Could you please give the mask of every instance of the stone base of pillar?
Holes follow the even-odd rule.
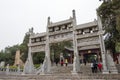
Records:
[[[102,74],[109,74],[109,71],[105,70],[104,71],[103,69]]]
[[[118,74],[118,71],[117,70],[113,70],[109,73],[114,74]]]
[[[76,74],[80,72],[80,66],[79,57],[77,56],[78,57],[74,57],[73,67],[73,71],[72,72],[71,70],[72,74]]]
[[[75,75],[79,73],[83,73],[79,71],[71,71],[71,74]]]
[[[45,74],[50,73],[51,69],[51,62],[49,57],[45,57],[44,70],[44,72]]]
[[[75,71],[71,71],[71,74],[75,75],[79,73]]]
[[[34,66],[31,60],[27,59],[26,63],[25,64],[23,74],[34,74]]]
[[[52,73],[51,72],[51,63],[50,59],[46,56],[43,63],[41,67],[36,73],[37,74],[43,75],[48,74]]]
[[[38,75],[47,75],[43,72],[42,72]]]
[[[111,72],[109,71],[103,71],[102,74],[118,74],[118,71],[116,70],[112,70]]]
[[[110,50],[107,50],[107,61],[109,73],[114,74],[118,74],[118,71],[113,60],[112,56],[110,54]]]

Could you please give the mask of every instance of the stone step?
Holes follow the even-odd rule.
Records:
[[[63,66],[57,65],[59,66],[53,66],[51,69],[52,73],[71,73],[72,69],[72,64],[68,64],[68,66]]]
[[[117,64],[116,67],[119,73],[120,73],[120,64]]]
[[[51,71],[52,71],[51,75],[49,72],[49,74],[45,74],[35,75],[34,74],[30,75],[16,75],[18,74],[14,75],[10,75],[0,74],[0,80],[120,80],[120,74],[109,74],[93,73],[91,71],[90,64],[87,64],[86,66],[82,64],[80,67],[80,68],[82,72],[77,74],[73,74],[71,73],[72,69],[72,64],[68,64],[67,68],[66,66],[59,66],[61,65],[56,66],[52,66]]]
[[[69,74],[65,75],[67,74],[62,74],[58,75],[60,74],[55,75],[49,74],[47,75],[0,75],[0,79],[3,80],[120,80],[120,74],[114,75],[110,74],[112,75],[105,75],[107,74],[103,75],[104,74],[100,75],[102,74],[98,75],[94,74],[87,75],[79,74],[75,75]]]
[[[67,68],[66,66],[59,66],[61,65],[57,66],[53,66],[51,71],[53,72],[51,73],[71,73],[73,67],[72,64],[68,64]],[[82,64],[80,67],[81,72],[85,74],[90,74],[91,73],[92,75],[92,71],[90,65],[91,64],[87,64],[86,66]],[[99,69],[97,73],[99,73],[100,75],[101,71],[100,73]]]

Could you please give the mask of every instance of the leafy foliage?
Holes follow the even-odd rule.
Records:
[[[28,54],[27,56],[28,52],[28,48],[29,38],[30,34],[25,34],[25,36],[23,42],[19,47],[20,50],[22,54],[21,58],[23,61],[24,63],[26,61]]]
[[[9,64],[13,65],[14,63],[16,50],[18,50],[19,46],[20,45],[12,45],[14,46],[10,47],[9,46],[5,48],[5,51],[1,51],[0,54],[0,62],[3,61],[5,61],[5,64]]]
[[[118,0],[113,0],[109,2],[103,2],[101,6],[99,7],[98,12],[99,15],[102,19],[103,26],[105,27],[105,30],[108,35],[105,41],[106,45],[107,50],[108,49],[111,49],[113,53],[117,52],[115,51],[116,43],[119,42],[120,42],[120,1]]]
[[[15,54],[18,49],[19,51],[20,49],[21,53],[25,53],[21,55],[23,56],[21,57],[24,62],[25,62],[27,57],[28,49],[27,45],[29,41],[29,36],[31,35],[27,34],[26,34],[24,38],[23,43],[19,45],[17,44],[18,45],[14,45],[10,47],[11,46],[6,47],[4,51],[2,50],[0,53],[0,62],[3,61],[5,61],[6,65],[7,64],[13,65],[15,60]]]
[[[0,53],[0,61],[5,61],[5,64],[13,64],[14,62],[14,57],[9,53]]]
[[[56,43],[52,43],[50,46],[51,59],[55,58],[53,59],[55,60],[59,60],[60,56],[60,53],[63,53],[64,56],[68,56],[67,55],[64,51],[66,46],[67,47],[72,47],[72,42],[70,41],[61,41],[63,42]]]
[[[45,56],[45,52],[36,52],[38,53],[34,53],[33,56],[33,62],[34,64],[38,64],[43,63]]]

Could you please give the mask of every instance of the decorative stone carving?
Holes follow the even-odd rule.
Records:
[[[80,51],[81,50],[92,49],[96,49],[100,48],[99,44],[97,45],[93,45],[81,46],[77,49]]]
[[[41,41],[45,41],[45,37],[41,37]]]
[[[28,53],[28,57],[25,63],[24,68],[23,74],[33,74],[35,71],[33,61],[32,57],[32,53],[31,46],[29,46]],[[29,39],[30,44],[31,43],[31,39]]]
[[[17,65],[24,66],[24,64],[22,60],[20,59],[21,55],[20,54],[20,50],[17,50],[16,52],[15,59],[14,66],[19,66]]]
[[[103,74],[108,74],[109,73],[107,68],[106,57],[106,53],[105,46],[103,38],[103,35],[101,34],[99,34],[99,39],[101,51],[102,58],[103,70]],[[102,23],[100,18],[101,17],[97,15],[98,21],[99,32],[100,31],[102,31]]]
[[[107,63],[109,72],[113,74],[118,74],[118,72],[116,68],[115,64],[111,55],[110,54],[110,50],[107,50]]]
[[[81,35],[83,32],[82,30],[77,30],[77,35]]]
[[[54,32],[54,28],[49,28],[49,32]]]
[[[31,43],[35,43],[35,39],[31,39]]]
[[[34,31],[33,27],[28,30],[30,31],[28,32],[33,33],[33,29]]]
[[[85,29],[84,30],[85,33],[89,33],[90,32],[89,28]]]
[[[68,27],[72,27],[71,22],[69,25],[68,23]]]
[[[36,42],[40,42],[40,38],[36,38]]]
[[[69,29],[73,28],[73,24],[71,23],[70,22]]]
[[[31,47],[31,51],[34,52],[46,51],[45,50],[45,45],[41,45],[39,46],[35,46]]]
[[[78,43],[86,42],[93,41],[98,41],[99,39],[99,37],[97,36],[95,37],[91,37],[80,39],[78,39]]]
[[[0,62],[0,67],[4,67],[5,66],[5,62],[3,61]]]
[[[61,26],[62,30],[66,30],[68,28],[64,25]]]
[[[7,64],[6,69],[6,73],[8,76],[9,72],[9,64]]]
[[[56,26],[58,27],[55,27],[55,31],[60,31],[60,27]]]
[[[92,30],[93,32],[97,32],[98,31],[98,27],[93,27]]]
[[[34,66],[31,60],[33,59],[27,59],[26,63],[25,64],[23,74],[33,74],[34,72]]]
[[[49,44],[51,43],[55,43],[65,40],[69,40],[73,41],[74,57],[73,68],[73,72],[78,72],[80,71],[80,67],[79,60],[78,50],[84,50],[96,48],[101,48],[101,52],[103,63],[103,69],[105,73],[105,70],[107,74],[107,68],[106,64],[105,49],[104,45],[103,34],[98,32],[102,31],[102,24],[100,18],[98,18],[98,21],[95,21],[88,23],[80,25],[76,25],[76,17],[74,9],[73,11],[73,17],[67,20],[62,21],[54,23],[50,23],[50,18],[48,18],[48,23],[46,33],[47,34],[43,35],[47,37],[43,40],[47,40],[46,41],[45,43],[41,44],[38,44],[34,38],[33,42],[35,43],[30,42],[31,44],[32,45],[28,47],[31,47],[31,52],[34,52],[41,51],[43,48],[45,52],[45,59],[43,64],[41,70],[39,70],[39,73],[42,69],[42,72],[49,72],[50,70],[51,65],[50,61],[50,57],[49,53],[50,55]],[[28,62],[31,66],[32,64],[33,63]],[[42,35],[36,37],[43,37],[41,36]],[[30,59],[32,59],[31,56],[30,57],[29,55]],[[41,39],[41,41],[43,41],[42,38]],[[60,30],[62,31],[57,31]],[[42,45],[44,44],[44,46]],[[29,61],[29,59],[27,60]],[[30,69],[32,69],[31,67]]]
[[[120,54],[118,57],[119,65],[120,63]]]

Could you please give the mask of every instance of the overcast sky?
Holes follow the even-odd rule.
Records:
[[[0,50],[4,49],[5,47],[14,45],[19,44],[21,44],[25,35],[25,34],[29,29],[29,28],[33,27],[35,33],[45,32],[46,30],[47,21],[47,17],[50,16],[52,22],[60,21],[66,19],[68,19],[71,15],[72,17],[72,10],[74,9],[76,10],[77,24],[80,24],[92,21],[96,18],[96,10],[99,6],[102,3],[98,1],[100,0],[0,0]]]

